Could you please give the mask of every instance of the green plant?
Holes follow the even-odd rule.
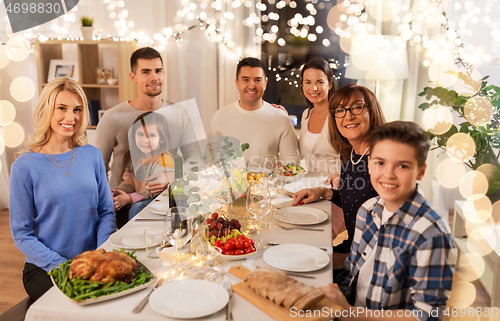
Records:
[[[496,172],[489,175],[490,188],[488,194],[499,189],[500,185],[500,132],[499,128],[500,122],[500,87],[487,84],[487,76],[478,81],[474,81],[467,75],[461,72],[457,75],[474,94],[469,97],[460,94],[453,90],[440,87],[425,87],[419,96],[425,96],[427,101],[419,105],[419,109],[424,110],[437,105],[448,106],[464,121],[459,124],[458,127],[452,124],[448,131],[442,134],[438,135],[429,131],[427,132],[434,145],[431,150],[440,148],[446,150],[448,141],[455,133],[464,133],[470,136],[474,140],[476,147],[476,151],[474,157],[463,163],[474,170],[478,169],[482,164],[491,164],[496,167]],[[467,112],[465,106],[470,99],[478,100],[483,98],[491,102],[493,117],[482,123],[471,123],[472,118]],[[486,110],[479,110],[475,113],[484,113]]]
[[[93,17],[85,16],[81,16],[80,20],[82,25],[82,27],[92,27],[93,25],[94,19]]]

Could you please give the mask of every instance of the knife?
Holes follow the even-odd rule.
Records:
[[[276,243],[272,243],[268,242],[267,244],[270,246],[277,246],[282,244]],[[320,249],[326,252],[328,250],[325,248],[320,247],[319,249]]]

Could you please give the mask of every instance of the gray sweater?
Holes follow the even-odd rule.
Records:
[[[134,109],[128,102],[123,102],[107,110],[98,124],[96,131],[96,139],[95,146],[101,150],[104,162],[106,167],[106,171],[109,171],[109,162],[113,154],[113,162],[111,168],[111,175],[109,178],[110,188],[116,188],[121,181],[121,175],[124,170],[124,155],[129,150],[128,131],[135,119],[145,112]],[[170,139],[169,144],[169,149],[175,151],[179,146],[184,158],[194,155],[200,155],[200,153],[193,125],[188,113],[183,107],[177,104],[172,105],[164,100],[162,107],[156,111],[166,117]]]

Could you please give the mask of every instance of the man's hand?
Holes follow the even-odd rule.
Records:
[[[168,185],[169,184],[163,183],[150,182],[146,184],[144,188],[145,188],[150,191],[153,196],[156,196],[165,190]]]
[[[288,112],[284,106],[276,104],[272,104],[273,107],[283,110],[288,116]]]
[[[118,189],[114,189],[116,190],[112,190],[114,207],[115,211],[118,211],[124,207],[132,204],[132,198],[126,193],[125,192]]]

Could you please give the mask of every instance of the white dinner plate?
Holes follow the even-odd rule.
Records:
[[[109,239],[110,244],[114,246],[119,248],[130,249],[141,249],[145,248],[145,242],[144,231],[149,227],[137,227],[133,228],[124,228],[119,230],[111,235]],[[157,245],[161,243],[161,241],[155,244],[151,246]]]
[[[323,222],[328,219],[328,214],[321,210],[315,208],[309,207],[302,206],[298,207],[288,207],[280,209],[275,212],[275,217],[279,220],[283,222],[298,225],[310,225],[317,224]]]
[[[286,271],[297,272],[307,272],[319,270],[329,264],[330,260],[330,256],[320,249],[312,246],[301,244],[284,244],[276,246],[267,249],[263,256],[265,262],[273,267]]]
[[[169,206],[169,202],[168,198],[163,198],[162,200],[158,201],[154,201],[150,204],[149,209],[152,213],[160,215],[167,215],[167,213]]]
[[[284,189],[285,190],[291,193],[295,193],[305,188],[321,187],[330,188],[331,188],[331,186],[324,183],[326,181],[327,177],[321,176],[317,177],[306,177],[299,180],[295,182],[287,184],[283,187]]]
[[[149,302],[153,310],[162,315],[173,318],[186,319],[192,319],[207,316],[217,312],[226,306],[229,299],[228,292],[222,286],[212,282],[203,280],[190,280],[185,280],[177,281],[165,284],[153,292],[150,297]]]

